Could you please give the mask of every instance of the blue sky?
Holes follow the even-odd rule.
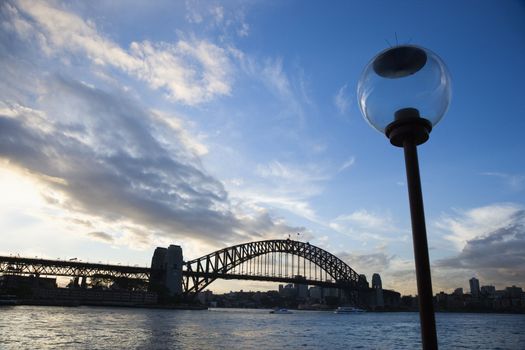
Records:
[[[309,241],[345,259],[358,273],[381,273],[384,286],[409,294],[415,291],[410,226],[402,151],[389,145],[388,139],[368,126],[359,113],[355,88],[363,68],[376,53],[391,45],[408,43],[422,45],[437,53],[447,63],[452,79],[452,102],[446,116],[419,150],[435,291],[466,287],[469,277],[478,276],[482,284],[525,285],[525,169],[523,161],[525,118],[524,82],[525,78],[525,7],[524,1],[403,1],[279,2],[257,1],[132,1],[51,2],[7,1],[0,6],[0,154],[1,160],[0,253],[80,259],[148,265],[155,245],[182,244],[187,260],[228,245],[258,239],[281,238],[299,231]],[[267,283],[218,283],[213,289],[266,289]]]

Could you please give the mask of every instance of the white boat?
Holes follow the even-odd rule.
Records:
[[[366,312],[366,310],[354,307],[353,307],[341,306],[343,307],[338,307],[334,312],[334,313],[339,314],[360,313]]]
[[[285,308],[279,308],[277,309],[272,310],[271,309],[270,314],[290,314],[294,313]]]

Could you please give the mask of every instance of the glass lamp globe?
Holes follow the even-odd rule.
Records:
[[[442,119],[448,107],[451,97],[451,79],[445,64],[437,55],[428,49],[413,45],[402,45],[386,49],[374,57],[366,66],[359,81],[357,90],[359,106],[364,117],[371,126],[383,133],[388,125],[396,120],[396,112],[409,108],[418,110],[420,117],[426,119],[434,126]]]

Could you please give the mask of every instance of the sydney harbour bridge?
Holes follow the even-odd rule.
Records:
[[[151,267],[126,266],[84,262],[73,260],[56,260],[20,257],[16,256],[0,256],[0,273],[5,274],[44,276],[66,276],[84,280],[98,278],[135,280],[147,283],[151,287],[155,285],[164,287],[171,295],[179,295],[185,298],[191,298],[206,288],[217,279],[236,280],[248,280],[292,283],[341,289],[355,301],[360,291],[368,288],[365,275],[360,275],[342,260],[325,250],[308,243],[289,239],[258,241],[235,245],[214,252],[196,259],[186,261],[182,260],[182,247],[173,245],[168,248],[157,248],[153,256]]]

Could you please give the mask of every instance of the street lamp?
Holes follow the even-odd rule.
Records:
[[[451,86],[449,73],[442,60],[430,50],[415,45],[403,45],[386,49],[374,57],[365,68],[359,81],[357,90],[359,105],[363,116],[371,126],[388,137],[392,145],[404,148],[405,161],[410,208],[418,294],[421,330],[423,349],[437,349],[437,341],[433,303],[433,297],[421,185],[417,152],[417,146],[427,141],[432,128],[441,120],[447,109],[451,98]]]

